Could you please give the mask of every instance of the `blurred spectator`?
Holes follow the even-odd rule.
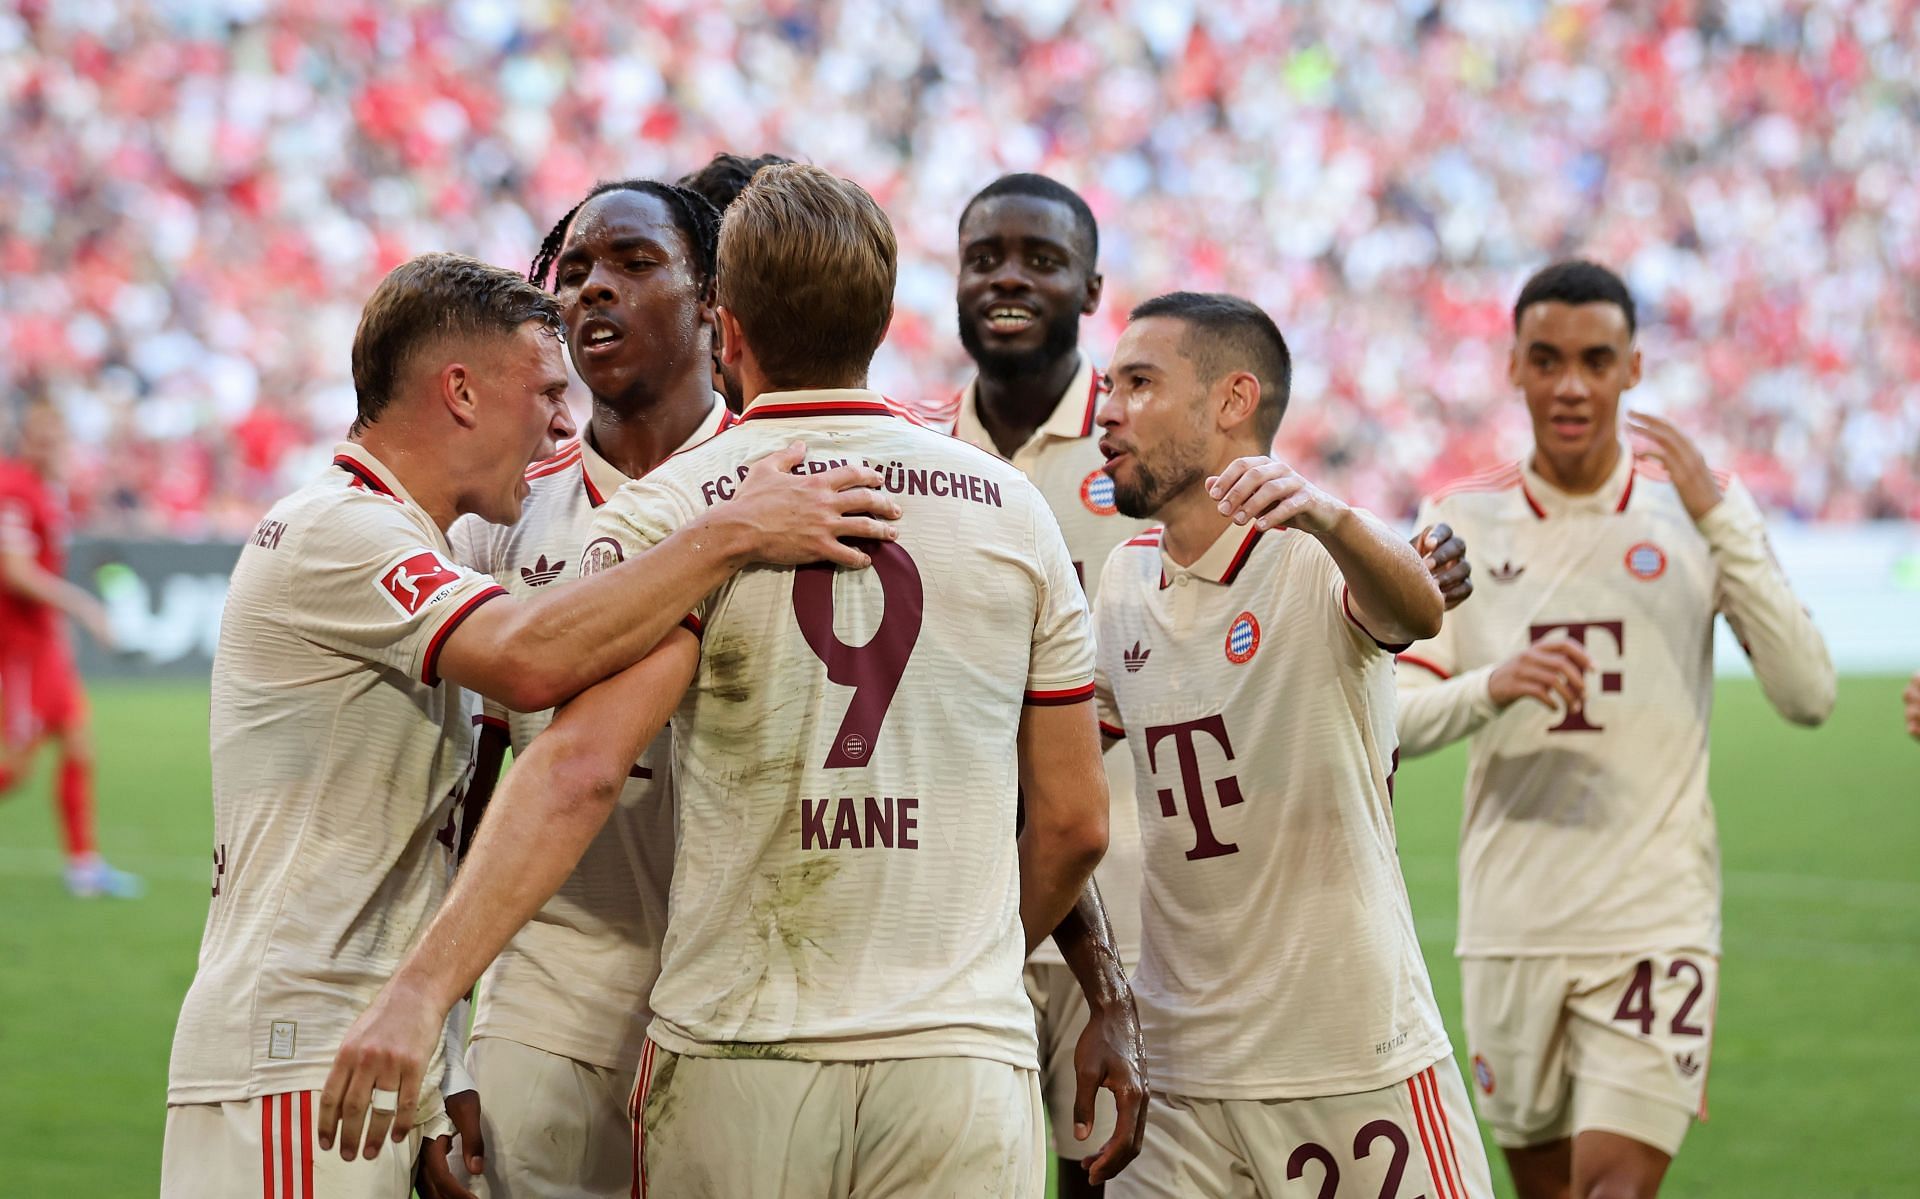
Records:
[[[1273,310],[1301,363],[1281,449],[1339,492],[1402,515],[1422,490],[1517,450],[1525,428],[1503,377],[1508,304],[1523,277],[1546,259],[1582,251],[1622,268],[1642,303],[1648,374],[1636,401],[1673,416],[1776,511],[1807,517],[1920,516],[1920,61],[1920,8],[1911,0],[1580,3],[1438,0],[1103,0],[659,0],[641,7],[594,0],[454,0],[449,4],[295,0],[21,0],[0,16],[0,385],[55,394],[74,425],[92,526],[194,535],[241,532],[344,431],[353,413],[347,351],[360,303],[382,273],[412,253],[443,248],[524,264],[548,226],[599,176],[679,176],[722,150],[806,157],[859,180],[889,209],[903,243],[897,316],[875,381],[905,399],[938,406],[964,372],[951,317],[955,221],[966,196],[1001,170],[1044,170],[1082,189],[1100,217],[1107,298],[1089,339],[1104,352],[1133,302],[1172,287],[1238,290]]]

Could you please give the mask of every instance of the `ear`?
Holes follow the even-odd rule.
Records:
[[[719,342],[718,355],[721,362],[729,366],[738,366],[745,343],[740,323],[731,311],[725,307],[716,305],[713,310]]]
[[[1628,378],[1623,390],[1635,387],[1641,381],[1642,373],[1642,358],[1640,349],[1636,341],[1631,348],[1628,366]]]
[[[1090,316],[1097,312],[1101,302],[1103,291],[1104,277],[1097,272],[1090,275],[1088,279],[1085,297],[1080,309],[1082,316]]]
[[[1516,388],[1521,388],[1521,353],[1519,344],[1517,340],[1510,345],[1507,369],[1507,377],[1510,385]]]
[[[477,424],[479,402],[474,374],[466,364],[455,362],[442,367],[438,377],[440,398],[456,424],[463,428],[472,428]]]
[[[1249,371],[1236,371],[1225,376],[1214,385],[1213,400],[1216,408],[1218,425],[1221,431],[1230,433],[1250,428],[1260,403],[1261,386],[1257,377]]]

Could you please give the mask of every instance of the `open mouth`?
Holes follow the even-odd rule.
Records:
[[[1099,448],[1105,457],[1103,468],[1110,477],[1114,474],[1122,460],[1129,456],[1128,452],[1115,445],[1102,441]]]
[[[1023,332],[1037,323],[1038,317],[1036,312],[1028,306],[1015,304],[994,304],[986,310],[986,327],[995,334],[1012,335]]]
[[[1564,437],[1574,437],[1583,435],[1590,429],[1592,422],[1589,417],[1568,414],[1551,417],[1549,423],[1554,431]]]
[[[591,355],[609,350],[624,339],[624,334],[618,327],[607,321],[599,319],[591,319],[582,324],[577,341],[580,351]]]

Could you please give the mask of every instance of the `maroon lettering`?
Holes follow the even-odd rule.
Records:
[[[826,768],[864,768],[871,760],[880,730],[915,646],[923,621],[924,589],[918,569],[908,552],[897,543],[859,540],[854,543],[871,555],[873,572],[882,589],[883,611],[879,626],[866,644],[855,648],[841,641],[833,629],[834,589],[838,569],[829,563],[799,567],[793,579],[793,606],[798,624],[810,648],[825,663],[829,681],[854,690],[825,761]]]
[[[1611,634],[1617,654],[1624,654],[1624,624],[1621,620],[1579,621],[1536,624],[1529,627],[1529,643],[1536,643],[1557,632],[1565,632],[1570,639],[1584,649],[1588,647],[1587,630],[1596,629]],[[1550,728],[1548,732],[1602,731],[1603,727],[1587,720],[1587,705],[1569,711],[1561,723]],[[1622,674],[1617,671],[1601,671],[1599,678],[1599,691],[1610,694],[1621,692],[1623,684]]]
[[[1668,979],[1677,978],[1684,971],[1691,972],[1693,979],[1692,989],[1671,1021],[1670,1030],[1673,1035],[1705,1036],[1706,1028],[1688,1023],[1688,1017],[1701,997],[1705,986],[1704,972],[1696,962],[1685,958],[1676,958],[1670,963],[1667,973]]]
[[[950,494],[948,489],[949,477],[946,473],[936,471],[930,473],[929,482],[929,493],[935,496],[944,497]]]
[[[1650,960],[1643,960],[1638,963],[1613,1017],[1615,1021],[1637,1024],[1642,1036],[1650,1035],[1655,1015],[1652,996],[1653,978],[1652,964]]]
[[[1205,787],[1200,775],[1195,734],[1204,732],[1214,738],[1228,761],[1235,760],[1222,715],[1215,715],[1178,724],[1148,727],[1145,732],[1150,772],[1157,774],[1157,744],[1168,736],[1174,737],[1181,786],[1196,833],[1196,845],[1184,855],[1190,860],[1201,860],[1239,852],[1236,844],[1221,842],[1214,834],[1208,814]],[[1228,775],[1214,781],[1221,809],[1238,805],[1244,800],[1235,775]],[[1162,817],[1173,818],[1178,812],[1175,794],[1171,788],[1159,788],[1158,797]]]
[[[1323,1146],[1308,1141],[1297,1146],[1289,1157],[1287,1165],[1287,1177],[1290,1182],[1303,1178],[1308,1162],[1319,1162],[1323,1167],[1323,1177],[1315,1199],[1334,1199],[1337,1194],[1340,1172],[1332,1153]]]
[[[267,549],[276,549],[287,527],[285,523],[277,520],[267,519],[260,522],[250,540],[253,545]]]
[[[1410,1151],[1410,1143],[1406,1132],[1394,1122],[1383,1118],[1371,1121],[1360,1129],[1354,1138],[1353,1151],[1356,1160],[1364,1160],[1370,1156],[1374,1143],[1383,1138],[1389,1142],[1393,1153],[1378,1193],[1378,1199],[1397,1199]],[[1425,1199],[1423,1194],[1414,1199]]]
[[[909,469],[906,473],[907,479],[906,494],[913,495],[928,494],[928,472],[924,469]]]
[[[1003,507],[999,485],[990,480],[982,480],[983,502],[996,507]]]
[[[802,850],[828,848],[825,818],[829,801],[824,799],[818,801],[803,799],[801,803],[802,811]]]
[[[217,898],[221,894],[222,886],[222,881],[226,872],[227,858],[227,846],[223,843],[219,843],[212,854],[214,871],[211,892],[212,897]]]
[[[918,798],[868,797],[862,801],[849,796],[836,799],[801,800],[801,846],[802,850],[894,848],[916,851],[919,847],[916,836]],[[828,827],[829,810],[833,815],[831,832]]]

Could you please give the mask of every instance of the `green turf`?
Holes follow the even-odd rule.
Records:
[[[1920,1062],[1920,875],[1920,747],[1900,732],[1896,680],[1846,680],[1833,723],[1816,733],[1793,729],[1773,717],[1751,683],[1724,684],[1715,729],[1714,788],[1721,814],[1727,887],[1725,960],[1709,1124],[1696,1130],[1670,1176],[1669,1196],[1912,1196],[1920,1173],[1920,1097],[1911,1081]],[[189,980],[209,890],[205,691],[178,687],[116,687],[95,694],[101,753],[101,847],[117,863],[147,875],[152,893],[139,903],[73,902],[61,891],[56,837],[43,778],[0,805],[0,1197],[151,1196],[157,1184],[167,1052],[179,1000]],[[1398,791],[1404,859],[1426,950],[1450,1025],[1458,1030],[1457,971],[1450,953],[1460,753],[1408,763]]]

